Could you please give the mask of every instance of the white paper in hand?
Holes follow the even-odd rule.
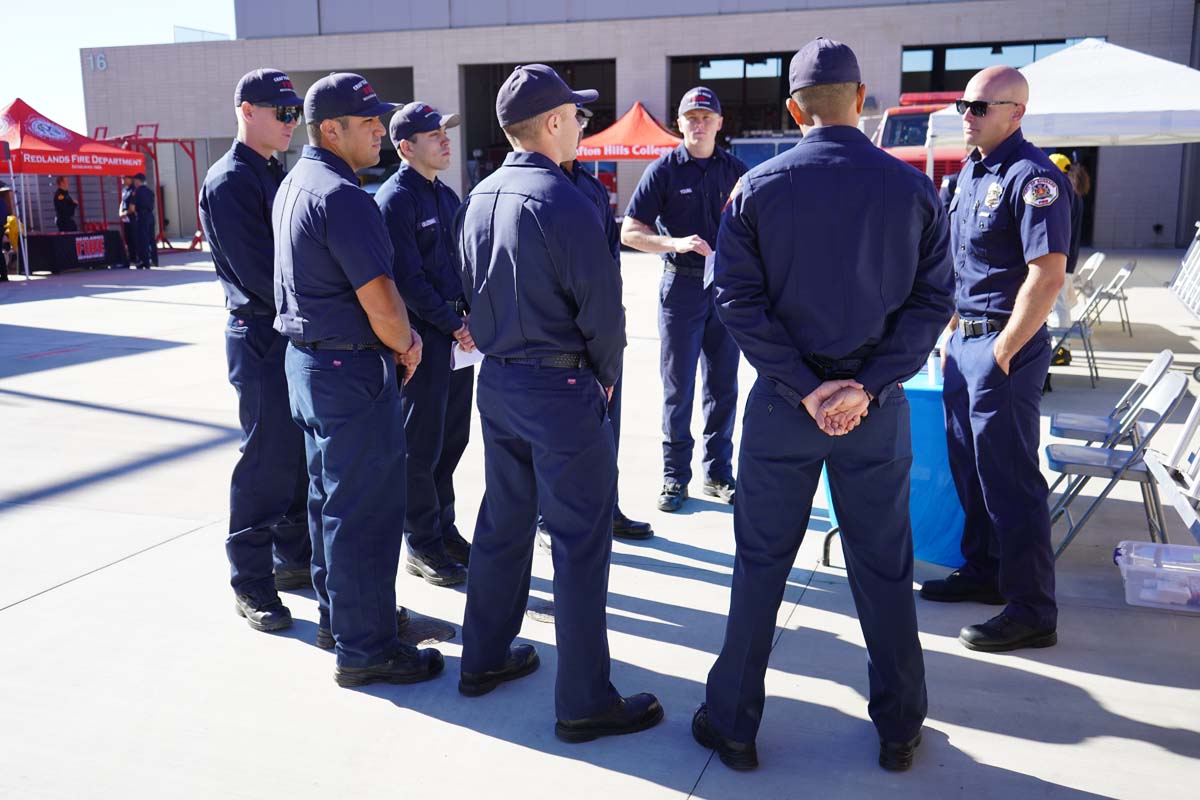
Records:
[[[469,352],[462,350],[457,340],[452,346],[451,357],[451,366],[452,370],[457,370],[466,368],[480,363],[484,358],[484,353],[477,349]]]
[[[712,286],[715,278],[714,270],[716,253],[714,251],[705,257],[703,283],[703,287],[706,289]]]

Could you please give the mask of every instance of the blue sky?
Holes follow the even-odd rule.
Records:
[[[234,32],[233,0],[120,0],[115,3],[79,0],[37,0],[7,7],[0,18],[0,26],[6,34],[0,44],[0,107],[19,97],[50,118],[78,132],[91,135],[85,128],[80,48],[165,43],[174,41],[174,25],[226,34],[232,39]]]

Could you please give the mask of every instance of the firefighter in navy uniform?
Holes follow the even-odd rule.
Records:
[[[419,650],[399,640],[395,590],[405,509],[404,474],[405,445],[398,372],[411,376],[421,361],[421,338],[410,328],[404,303],[392,279],[393,251],[386,227],[372,197],[361,189],[355,171],[378,164],[381,141],[387,132],[379,118],[396,107],[380,100],[366,79],[354,73],[335,73],[316,81],[306,94],[303,110],[310,142],[276,194],[272,215],[275,244],[275,328],[290,339],[284,361],[292,416],[304,432],[309,474],[310,530],[313,538],[312,575],[319,606],[319,625],[336,650],[335,680],[340,686],[353,687],[375,682],[412,683],[431,679],[443,670],[443,658],[436,649]]]
[[[555,688],[556,736],[569,743],[640,731],[659,723],[664,710],[651,693],[622,697],[611,683],[605,608],[617,474],[615,450],[607,408],[625,344],[621,281],[594,207],[559,166],[573,159],[579,132],[575,106],[596,100],[596,91],[572,92],[552,68],[536,64],[517,67],[498,91],[497,118],[514,149],[499,169],[474,188],[458,217],[464,289],[472,309],[472,336],[486,356],[479,373],[478,400],[484,443],[486,488],[473,539],[463,629],[460,693],[476,697],[536,670],[540,660],[531,644],[512,644],[520,629],[528,599],[538,506],[552,532],[558,669]]]
[[[67,178],[61,176],[56,179],[56,190],[54,194],[55,219],[56,227],[59,232],[71,232],[78,231],[79,227],[75,219],[75,212],[77,204],[70,194],[67,188]]]
[[[824,465],[841,529],[849,583],[868,652],[869,714],[879,736],[879,764],[887,770],[909,769],[927,710],[925,674],[912,591],[913,553],[909,513],[910,411],[901,383],[921,369],[952,312],[952,279],[946,218],[931,182],[920,172],[875,147],[857,127],[866,95],[856,56],[846,45],[820,38],[800,49],[790,62],[788,110],[805,134],[797,146],[747,172],[733,193],[718,238],[715,286],[720,316],[759,375],[745,408],[734,519],[736,551],[728,621],[721,651],[707,678],[706,700],[693,717],[693,736],[735,770],[757,767],[756,738],[765,705],[765,679],[780,603],[810,516],[813,498]]]
[[[474,368],[450,369],[453,344],[467,351],[474,351],[454,241],[454,217],[461,203],[456,193],[436,177],[450,165],[450,140],[445,131],[461,122],[458,114],[445,115],[419,100],[397,110],[389,126],[390,138],[403,163],[375,194],[395,250],[394,273],[398,288],[407,303],[411,323],[423,341],[423,367],[403,389],[403,402],[407,448],[406,472],[407,504],[403,525],[407,547],[406,571],[436,586],[453,586],[466,581],[470,547],[455,525],[453,474],[469,441]]]
[[[132,196],[132,206],[137,213],[132,217],[136,232],[136,262],[139,268],[147,269],[158,265],[157,244],[157,234],[155,212],[156,205],[155,192],[147,185],[144,173],[138,173],[133,176],[134,189]]]
[[[622,243],[640,251],[662,254],[664,265],[659,302],[660,366],[664,395],[663,424],[664,483],[657,508],[669,512],[677,511],[688,498],[693,445],[691,426],[698,360],[702,375],[704,493],[732,504],[735,494],[732,439],[737,401],[738,348],[716,313],[711,284],[705,279],[706,261],[715,245],[722,210],[737,179],[747,170],[743,162],[714,143],[723,121],[719,99],[710,89],[700,86],[687,91],[679,103],[677,122],[685,140],[673,151],[660,157],[646,169],[629,203],[622,226]]]
[[[985,622],[963,627],[958,640],[972,650],[999,651],[1055,645],[1057,616],[1047,485],[1039,467],[1040,399],[1052,355],[1045,322],[1063,282],[1071,241],[1070,187],[1061,171],[1037,148],[1023,139],[1020,127],[1030,88],[1017,69],[991,66],[972,77],[956,109],[962,116],[966,142],[974,147],[960,174],[951,212],[952,246],[956,278],[956,314],[947,348],[943,390],[950,466],[965,516],[962,550],[966,564],[945,579],[926,581],[919,592],[924,599],[945,602],[971,601],[1005,606],[1002,613]]]
[[[200,221],[229,310],[225,333],[229,380],[237,392],[242,433],[240,456],[231,476],[229,533],[225,544],[238,611],[255,630],[278,630],[292,625],[290,613],[276,592],[311,587],[307,497],[308,481],[303,434],[290,417],[284,362],[287,340],[274,329],[273,254],[271,207],[284,172],[274,153],[286,151],[301,117],[302,102],[286,73],[264,67],[242,76],[233,94],[239,132],[230,150],[209,169],[199,196]]]

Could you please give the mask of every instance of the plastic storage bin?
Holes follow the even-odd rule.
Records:
[[[1120,569],[1123,577],[1127,603],[1132,605],[1195,613],[1200,613],[1200,547],[1194,546],[1122,541],[1114,552],[1114,561]]]

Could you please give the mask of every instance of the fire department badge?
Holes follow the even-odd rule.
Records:
[[[1044,177],[1036,177],[1028,182],[1022,192],[1022,198],[1027,205],[1038,207],[1045,207],[1054,203],[1059,195],[1059,187],[1052,179]]]
[[[988,187],[984,201],[984,205],[988,208],[994,209],[998,207],[1002,198],[1003,187],[999,182],[995,182]]]

